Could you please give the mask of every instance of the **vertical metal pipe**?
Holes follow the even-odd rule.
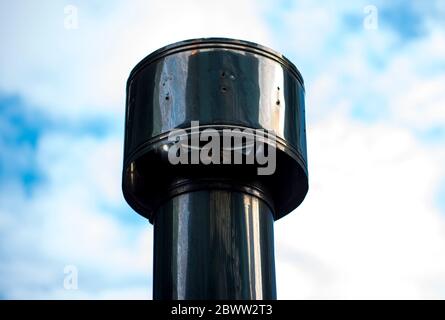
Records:
[[[300,205],[308,190],[304,89],[303,78],[295,66],[281,54],[263,46],[246,41],[220,38],[186,40],[164,47],[152,53],[135,66],[127,82],[124,158],[122,177],[122,188],[124,196],[133,209],[154,224],[154,275],[153,298],[158,299],[272,299],[276,298],[273,235],[273,221],[282,218]],[[196,137],[205,132],[217,137],[214,142],[219,142],[209,158],[208,137],[201,140]],[[224,146],[224,138],[230,137],[230,132],[244,133],[246,139],[233,139],[234,145]],[[271,170],[266,173],[260,169],[270,166]],[[181,153],[181,161],[171,161]],[[268,156],[265,164],[264,157],[266,148]],[[197,155],[204,150],[204,158]],[[246,161],[236,162],[235,157]],[[256,161],[247,161],[250,156]]]
[[[259,198],[236,191],[206,190],[187,193],[175,197],[160,207],[156,214],[154,222],[154,276],[153,295],[154,299],[276,299],[276,293],[273,236],[273,215],[271,209]]]

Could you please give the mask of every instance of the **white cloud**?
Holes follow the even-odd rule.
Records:
[[[213,2],[201,0],[189,1],[146,1],[136,0],[130,5],[126,2],[111,3],[113,10],[109,9],[99,19],[87,1],[77,4],[79,29],[69,30],[64,28],[64,5],[47,2],[37,4],[32,1],[2,4],[3,19],[0,19],[0,27],[3,42],[0,64],[2,71],[0,78],[0,88],[4,91],[21,94],[34,105],[42,108],[51,114],[77,117],[87,114],[93,115],[105,113],[123,115],[124,107],[125,84],[131,69],[143,58],[155,49],[173,42],[191,38],[218,36],[242,38],[269,44],[267,32],[254,1],[235,1]]]
[[[84,117],[98,114],[123,116],[125,82],[131,68],[145,55],[163,45],[188,38],[215,36],[242,38],[273,46],[293,58],[306,80],[310,185],[308,197],[298,210],[275,224],[278,291],[279,298],[443,298],[445,283],[445,238],[444,219],[434,204],[434,197],[444,173],[445,152],[434,145],[424,145],[411,130],[445,125],[443,72],[436,70],[445,52],[444,33],[434,21],[428,24],[428,35],[399,47],[394,34],[382,28],[374,32],[347,29],[341,18],[345,13],[363,15],[361,5],[331,3],[324,9],[307,1],[299,3],[283,15],[282,42],[276,39],[276,31],[268,29],[262,18],[276,5],[246,1],[202,2],[140,1],[115,3],[98,18],[87,1],[79,4],[79,29],[68,31],[63,28],[63,5],[29,2],[11,3],[1,9],[0,30],[4,49],[0,55],[0,90],[21,94],[33,105],[54,116]],[[122,163],[122,140],[114,137],[97,138],[50,131],[38,141],[37,160],[46,180],[28,198],[18,184],[8,185],[1,197],[0,236],[10,245],[2,247],[2,254],[9,259],[0,262],[0,287],[11,298],[88,298],[151,297],[152,229],[142,217],[137,224],[127,223],[126,218],[113,210],[137,217],[124,203],[120,189],[120,170]],[[376,108],[387,108],[389,113],[377,122],[363,124],[350,118],[351,109],[367,103]],[[80,291],[72,292],[62,289],[64,264],[76,264],[80,271]]]
[[[28,199],[19,184],[13,197],[6,193],[2,195],[1,235],[10,244],[8,252],[2,252],[6,259],[0,266],[3,271],[2,292],[10,298],[74,298],[79,297],[104,298],[130,296],[151,297],[150,282],[152,254],[152,229],[142,217],[138,225],[122,222],[138,218],[124,202],[120,188],[120,174],[122,162],[122,138],[96,138],[83,135],[66,133],[59,129],[40,137],[36,157],[44,178]],[[125,2],[113,3],[98,17],[94,6],[88,2],[78,2],[78,30],[64,30],[64,4],[27,2],[2,4],[0,26],[2,41],[0,89],[3,93],[19,94],[30,105],[41,109],[46,115],[54,118],[69,117],[76,119],[100,115],[118,115],[123,117],[126,78],[136,63],[152,51],[171,42],[198,37],[221,36],[247,39],[267,44],[267,31],[259,15],[254,1],[233,1],[219,2],[197,1],[193,3],[180,1],[134,1],[130,6]],[[79,267],[79,279],[86,278],[77,293],[61,289],[64,264],[73,264]],[[135,216],[127,218],[112,210]],[[139,281],[135,286],[131,282],[135,277]],[[27,256],[32,247],[35,255]]]
[[[341,116],[330,118],[308,129],[310,166],[310,191],[303,205],[294,213],[275,224],[276,229],[278,290],[281,298],[421,298],[442,297],[430,283],[445,282],[445,258],[442,253],[445,249],[445,225],[440,212],[434,206],[434,195],[444,171],[442,164],[445,158],[433,150],[421,145],[408,130],[395,127],[390,124],[364,125]]]
[[[432,28],[427,36],[413,42],[402,49],[389,61],[386,69],[380,73],[373,84],[379,95],[387,97],[387,104],[393,120],[414,129],[426,130],[433,127],[445,127],[445,94],[443,90],[445,63],[442,58],[445,53],[445,33],[442,29]]]
[[[333,6],[335,23],[329,18],[316,14],[318,5],[314,4],[307,18],[293,21],[296,25],[286,32],[300,34],[304,24],[308,29],[308,41],[299,41],[292,54],[305,65],[309,60],[317,65],[307,68],[309,77],[305,78],[307,92],[308,144],[310,187],[308,197],[298,210],[275,224],[278,288],[279,298],[443,298],[445,282],[445,259],[442,254],[445,248],[444,218],[435,203],[438,187],[443,182],[445,153],[435,145],[424,144],[415,134],[414,129],[426,129],[435,126],[444,126],[444,96],[439,88],[444,81],[440,67],[443,31],[432,23],[427,35],[402,46],[393,33],[383,27],[374,32],[363,30],[350,30],[337,19],[344,13],[360,15],[362,11]],[[383,113],[377,120],[361,122],[351,117],[351,111],[358,107],[368,107]],[[298,16],[306,12],[306,6],[296,6],[293,12],[287,12],[286,17]]]
[[[445,126],[445,94],[444,90],[445,76],[437,76],[432,78],[420,79],[418,77],[405,88],[396,93],[389,101],[393,111],[394,117],[415,128],[424,130],[433,127],[441,127]]]
[[[29,198],[18,187],[15,193],[2,192],[2,207],[0,228],[3,241],[9,244],[6,250],[2,250],[2,279],[1,283],[2,293],[11,298],[80,298],[121,297],[136,292],[139,297],[143,287],[146,299],[150,297],[149,285],[151,280],[152,256],[150,252],[152,245],[152,230],[147,220],[140,218],[138,224],[124,221],[137,221],[137,215],[125,206],[120,190],[121,141],[112,139],[106,140],[52,133],[40,138],[37,155],[45,180]],[[75,292],[63,289],[64,265],[75,265],[79,270],[79,290]],[[133,288],[136,280],[139,288]],[[122,292],[116,295],[119,287]]]

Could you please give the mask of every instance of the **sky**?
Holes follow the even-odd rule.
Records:
[[[204,37],[230,37],[257,42],[281,52],[297,66],[305,81],[309,192],[301,207],[274,224],[278,299],[445,299],[445,0],[381,1],[298,1],[282,0],[172,1],[168,0],[98,1],[0,1],[0,299],[151,299],[153,227],[127,205],[121,193],[121,183],[126,81],[133,66],[155,49],[180,40]]]

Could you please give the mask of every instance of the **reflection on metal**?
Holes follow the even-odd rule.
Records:
[[[146,217],[154,224],[155,235],[154,254],[154,278],[153,295],[155,299],[275,299],[275,274],[273,252],[273,222],[292,211],[303,201],[308,189],[303,79],[295,66],[278,52],[250,42],[217,38],[184,41],[159,49],[140,62],[131,73],[127,85],[127,104],[122,188],[126,200],[137,212]],[[276,135],[276,170],[272,175],[258,176],[255,164],[229,165],[204,164],[172,165],[168,160],[168,135],[173,129],[182,128],[190,135],[192,121],[199,121],[200,128],[212,128],[222,133],[225,128],[238,129],[264,129]]]
[[[262,201],[252,196],[238,192],[212,190],[193,192],[177,196],[160,207],[154,220],[154,299],[272,299],[276,298],[275,285],[273,241],[273,217],[269,207]]]

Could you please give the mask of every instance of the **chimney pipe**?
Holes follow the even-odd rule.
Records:
[[[308,184],[303,80],[297,68],[285,57],[270,49],[251,42],[220,38],[189,40],[166,46],[154,52],[141,61],[132,71],[127,82],[124,158],[122,186],[125,199],[134,210],[148,219],[154,226],[154,252],[153,299],[276,299],[273,222],[298,207],[308,191]]]

